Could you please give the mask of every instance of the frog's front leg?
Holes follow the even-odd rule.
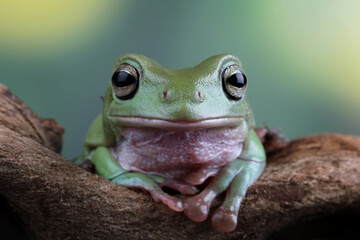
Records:
[[[227,190],[227,194],[223,203],[212,215],[212,224],[219,230],[225,232],[229,232],[234,230],[237,224],[237,217],[241,202],[244,197],[249,186],[255,182],[265,167],[265,153],[262,145],[254,130],[252,128],[248,134],[247,139],[244,144],[244,149],[239,158],[229,163],[223,167],[219,173],[200,194],[185,200],[185,207],[184,212],[192,220],[200,222],[205,220],[208,215],[210,206],[212,202],[218,195]]]
[[[226,193],[226,196],[224,201],[221,205],[212,215],[212,224],[219,230],[225,232],[230,232],[234,230],[237,225],[237,221],[240,204],[246,193],[249,186],[256,181],[259,176],[263,170],[265,166],[265,162],[260,163],[243,161],[243,166],[239,173],[235,177],[231,183]]]
[[[151,194],[155,201],[161,201],[172,209],[176,211],[183,211],[183,205],[181,200],[175,197],[173,197],[165,193],[160,187],[157,182],[161,182],[164,180],[160,177],[152,176],[140,173],[133,172],[129,172],[120,166],[120,165],[116,160],[111,154],[108,148],[104,147],[98,147],[91,155],[91,159],[95,167],[97,174],[113,182],[123,186],[130,187],[134,187],[142,189],[147,191]]]

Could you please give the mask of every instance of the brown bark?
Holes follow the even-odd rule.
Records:
[[[285,147],[273,150],[268,156],[268,165],[260,178],[249,190],[240,210],[238,227],[232,233],[221,233],[213,228],[209,220],[202,223],[191,222],[184,214],[172,211],[161,203],[155,203],[148,194],[125,188],[109,182],[72,164],[55,152],[61,149],[62,128],[53,120],[44,120],[37,116],[3,86],[0,84],[0,194],[4,196],[38,239],[237,239],[241,238],[254,239],[266,238],[270,234],[298,221],[345,210],[360,211],[360,137],[338,134],[324,134],[305,137],[292,141]]]

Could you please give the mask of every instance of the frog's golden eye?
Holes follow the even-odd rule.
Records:
[[[113,74],[112,79],[112,87],[116,97],[121,100],[124,100],[132,98],[135,94],[138,88],[139,79],[139,75],[137,70],[132,66],[128,64],[121,64],[115,71]]]
[[[223,89],[229,99],[234,100],[240,100],[244,95],[246,90],[247,84],[247,79],[244,73],[243,73],[238,65],[232,65],[228,67],[221,73],[222,83]]]

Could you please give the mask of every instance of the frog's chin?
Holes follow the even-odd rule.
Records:
[[[153,118],[139,117],[127,116],[113,115],[109,117],[111,118],[123,126],[142,127],[147,127],[164,129],[179,130],[194,130],[210,128],[225,127],[235,127],[240,125],[244,121],[244,117],[240,116],[233,116],[213,118],[202,119],[194,120],[172,120]]]

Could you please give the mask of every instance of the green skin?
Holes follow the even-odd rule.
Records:
[[[230,65],[237,65],[242,69],[241,64],[237,58],[228,54],[217,55],[207,59],[194,67],[180,70],[173,70],[165,69],[151,59],[138,54],[129,54],[120,57],[116,63],[114,71],[123,63],[129,64],[136,68],[140,75],[139,86],[136,94],[129,100],[120,100],[116,97],[111,82],[107,89],[103,104],[103,111],[93,123],[85,139],[84,146],[83,159],[90,159],[95,166],[97,174],[119,185],[144,189],[149,192],[156,201],[161,201],[176,211],[184,211],[189,218],[198,222],[204,221],[208,215],[211,204],[216,197],[226,191],[224,202],[212,213],[212,223],[219,230],[225,232],[233,231],[236,227],[239,208],[249,186],[255,182],[265,167],[266,156],[262,145],[254,130],[254,120],[252,111],[245,97],[237,101],[229,99],[226,95],[222,86],[220,73]],[[223,123],[232,127],[243,126],[245,135],[241,153],[238,157],[223,166],[200,193],[196,194],[196,187],[185,183],[181,183],[158,174],[130,171],[123,168],[111,153],[111,147],[115,146],[122,138],[122,130],[124,126],[149,127],[154,127],[145,122],[132,123],[119,116],[134,117],[148,119],[159,119],[165,123],[179,123],[184,128],[191,125],[190,129],[202,128],[202,123],[209,119],[215,119],[239,117],[244,120],[237,123]],[[180,191],[181,193],[190,194],[185,200],[181,200],[175,196],[170,196],[162,190],[162,186],[168,186]],[[169,93],[165,98],[164,92]],[[192,125],[195,121],[199,124]]]

